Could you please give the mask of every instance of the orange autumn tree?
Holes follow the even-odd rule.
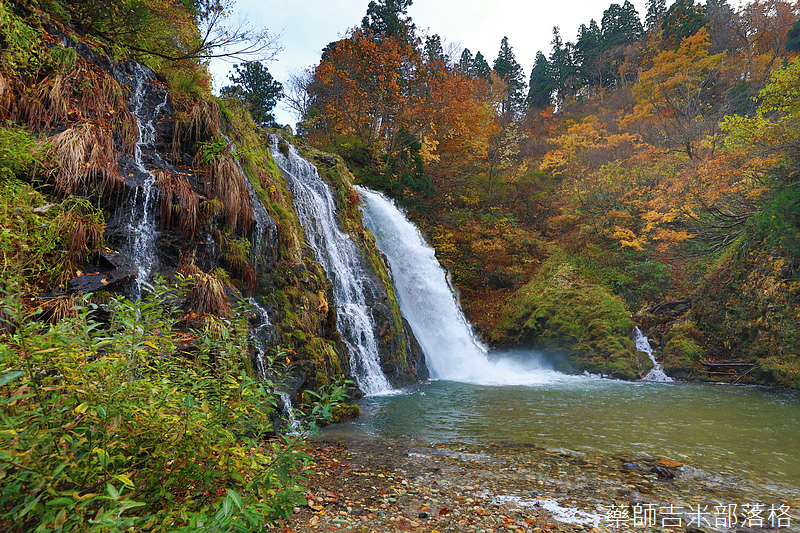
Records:
[[[368,29],[356,28],[345,38],[330,44],[320,64],[316,69],[309,90],[313,99],[308,116],[309,139],[313,144],[328,147],[335,147],[338,138],[352,137],[366,149],[381,148],[392,143],[392,138],[399,128],[401,111],[406,102],[404,72],[413,68],[420,58],[415,48],[409,47],[401,40],[393,36],[379,39]]]
[[[628,117],[625,123],[629,125],[635,124],[652,144],[670,151],[682,152],[688,159],[703,158],[713,152],[713,146],[702,142],[716,132],[719,120],[720,88],[717,84],[725,53],[709,55],[710,42],[707,31],[703,28],[695,34],[684,39],[677,51],[667,50],[654,57],[652,68],[642,73],[638,82],[633,88],[633,94],[637,102],[632,116]]]

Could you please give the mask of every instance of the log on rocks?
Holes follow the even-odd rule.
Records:
[[[691,308],[692,302],[691,298],[687,298],[683,299],[665,301],[650,307],[646,310],[653,314],[669,314],[672,316],[677,316],[686,312]]]

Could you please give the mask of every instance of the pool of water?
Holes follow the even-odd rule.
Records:
[[[428,443],[458,443],[480,445],[492,442],[560,448],[586,453],[606,453],[672,459],[700,468],[736,476],[778,492],[787,499],[800,500],[800,393],[759,387],[682,383],[624,382],[590,376],[569,376],[541,367],[531,354],[531,365],[512,373],[519,378],[515,384],[490,384],[435,381],[406,388],[399,394],[366,398],[360,401],[362,415],[357,419],[326,428],[326,435],[401,438]],[[521,358],[517,352],[513,364],[519,365]],[[495,363],[509,361],[495,355]]]

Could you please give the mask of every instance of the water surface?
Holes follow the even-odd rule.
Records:
[[[635,457],[668,458],[707,470],[745,479],[790,499],[800,499],[800,396],[797,392],[745,386],[679,383],[624,382],[589,376],[569,376],[539,367],[531,354],[531,369],[516,369],[517,376],[540,376],[527,384],[501,385],[456,382],[440,380],[408,388],[398,395],[366,398],[360,402],[362,413],[360,418],[326,429],[327,435],[405,438],[419,442],[482,445],[495,442],[567,449],[583,453],[630,454]],[[494,353],[493,362],[499,366],[519,364],[519,353],[512,363]]]

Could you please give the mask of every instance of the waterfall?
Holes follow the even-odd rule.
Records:
[[[259,376],[264,376],[266,371],[266,353],[265,344],[263,339],[265,330],[272,325],[267,311],[257,303],[255,299],[251,297],[248,302],[255,310],[257,317],[257,325],[253,325],[252,334],[253,340],[256,351],[256,371]]]
[[[285,392],[280,394],[280,398],[283,405],[283,413],[288,424],[286,434],[291,435],[298,435],[302,433],[301,422],[296,418],[290,397],[288,393]]]
[[[134,161],[136,169],[144,175],[144,179],[140,186],[135,187],[134,192],[126,201],[125,208],[130,214],[127,225],[128,230],[127,251],[137,272],[136,282],[133,297],[138,298],[141,294],[141,285],[148,280],[155,269],[157,260],[155,246],[157,236],[155,212],[157,195],[155,184],[156,176],[146,168],[143,161],[143,149],[147,148],[151,156],[162,162],[155,146],[156,135],[155,124],[156,120],[167,101],[168,92],[164,91],[163,99],[150,113],[145,113],[145,104],[148,92],[154,90],[151,83],[155,78],[153,73],[137,63],[132,77],[134,106],[133,113],[137,121],[139,133],[134,152]]]
[[[637,325],[634,329],[634,340],[638,351],[645,353],[649,356],[654,365],[653,367],[643,379],[644,381],[663,382],[670,382],[674,380],[666,375],[663,370],[662,365],[657,362],[654,356],[653,351],[646,336],[641,331]]]
[[[383,394],[392,390],[391,386],[381,369],[374,322],[366,301],[364,281],[368,276],[361,263],[360,252],[351,238],[340,230],[333,195],[329,186],[323,181],[314,165],[300,156],[294,147],[290,145],[288,155],[281,154],[275,138],[271,148],[276,163],[286,176],[296,212],[305,231],[308,245],[312,248],[315,258],[323,267],[332,284],[337,315],[337,328],[350,353],[351,372],[359,388],[367,395]]]
[[[487,350],[477,339],[463,313],[447,280],[445,271],[435,258],[435,252],[424,240],[418,229],[385,196],[358,185],[357,190],[364,201],[363,216],[364,224],[375,236],[379,249],[387,256],[397,296],[402,312],[415,334],[426,355],[426,361],[432,377],[459,381],[468,378],[473,370],[487,365]]]
[[[387,256],[396,293],[401,310],[423,349],[432,378],[488,384],[514,384],[535,385],[565,379],[566,376],[540,366],[536,354],[530,353],[527,361],[518,357],[489,360],[486,347],[478,340],[462,311],[444,270],[436,259],[434,250],[427,244],[419,231],[387,197],[364,187],[355,186],[362,199],[363,222],[375,237],[379,249]]]

